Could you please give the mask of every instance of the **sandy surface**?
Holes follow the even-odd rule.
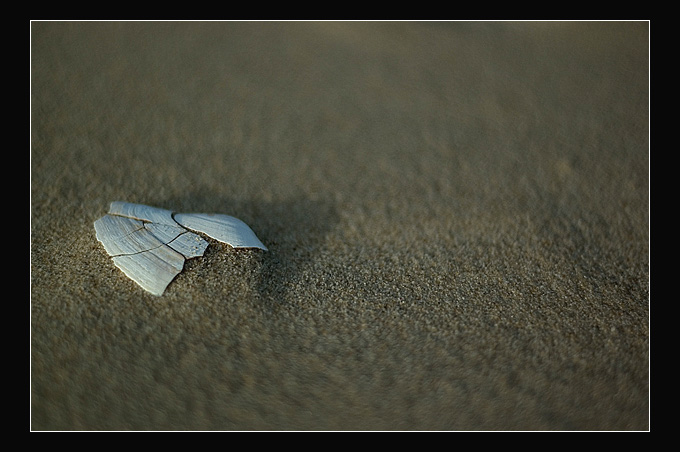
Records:
[[[648,23],[53,23],[32,23],[31,282],[31,429],[50,430],[645,430],[649,428],[649,198]],[[182,211],[228,213],[247,222],[271,251],[237,251],[213,241],[203,257],[189,261],[161,298],[147,294],[115,267],[95,237],[93,224],[116,199]]]

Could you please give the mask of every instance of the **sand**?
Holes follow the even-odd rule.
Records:
[[[318,23],[33,22],[31,26],[31,430],[649,430],[649,26],[648,22]],[[189,261],[161,298],[148,294],[116,268],[95,236],[93,224],[116,199],[180,211],[226,213],[246,221],[270,251],[238,251],[212,240],[204,256]]]

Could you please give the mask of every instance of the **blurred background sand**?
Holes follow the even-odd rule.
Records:
[[[33,22],[31,26],[31,428],[37,430],[647,430],[649,409],[649,23],[507,22],[395,23]],[[161,298],[147,294],[118,270],[95,238],[93,224],[118,199],[181,211],[227,213],[248,222],[270,252],[237,251],[213,241],[203,257],[190,261]]]

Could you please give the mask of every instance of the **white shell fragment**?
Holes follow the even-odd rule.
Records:
[[[188,230],[198,232],[236,248],[257,248],[267,250],[247,224],[237,218],[220,214],[174,214],[172,211],[143,205],[116,201],[111,204],[109,213],[94,223],[97,238],[103,245],[108,254],[112,256],[115,265],[144,289],[155,295],[162,295],[168,284],[182,271],[185,259],[202,256],[209,243],[200,236]]]
[[[255,247],[267,250],[247,224],[237,218],[221,214],[176,214],[174,218],[181,225],[191,230],[201,232],[216,240],[227,243],[236,248],[244,248]]]

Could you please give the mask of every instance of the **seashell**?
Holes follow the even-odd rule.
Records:
[[[209,243],[196,233],[203,234],[236,248],[258,248],[266,251],[267,249],[247,224],[237,218],[222,214],[176,214],[169,210],[138,204],[117,201],[111,203],[109,213],[94,223],[97,238],[102,244],[118,268],[144,289],[153,294],[159,296],[163,294],[167,286],[182,270],[186,259],[202,256]]]
[[[222,214],[177,214],[173,217],[179,224],[191,230],[203,233],[214,239],[228,244],[235,248],[259,248],[266,251],[267,249],[261,242],[247,224],[240,220],[234,217]]]

